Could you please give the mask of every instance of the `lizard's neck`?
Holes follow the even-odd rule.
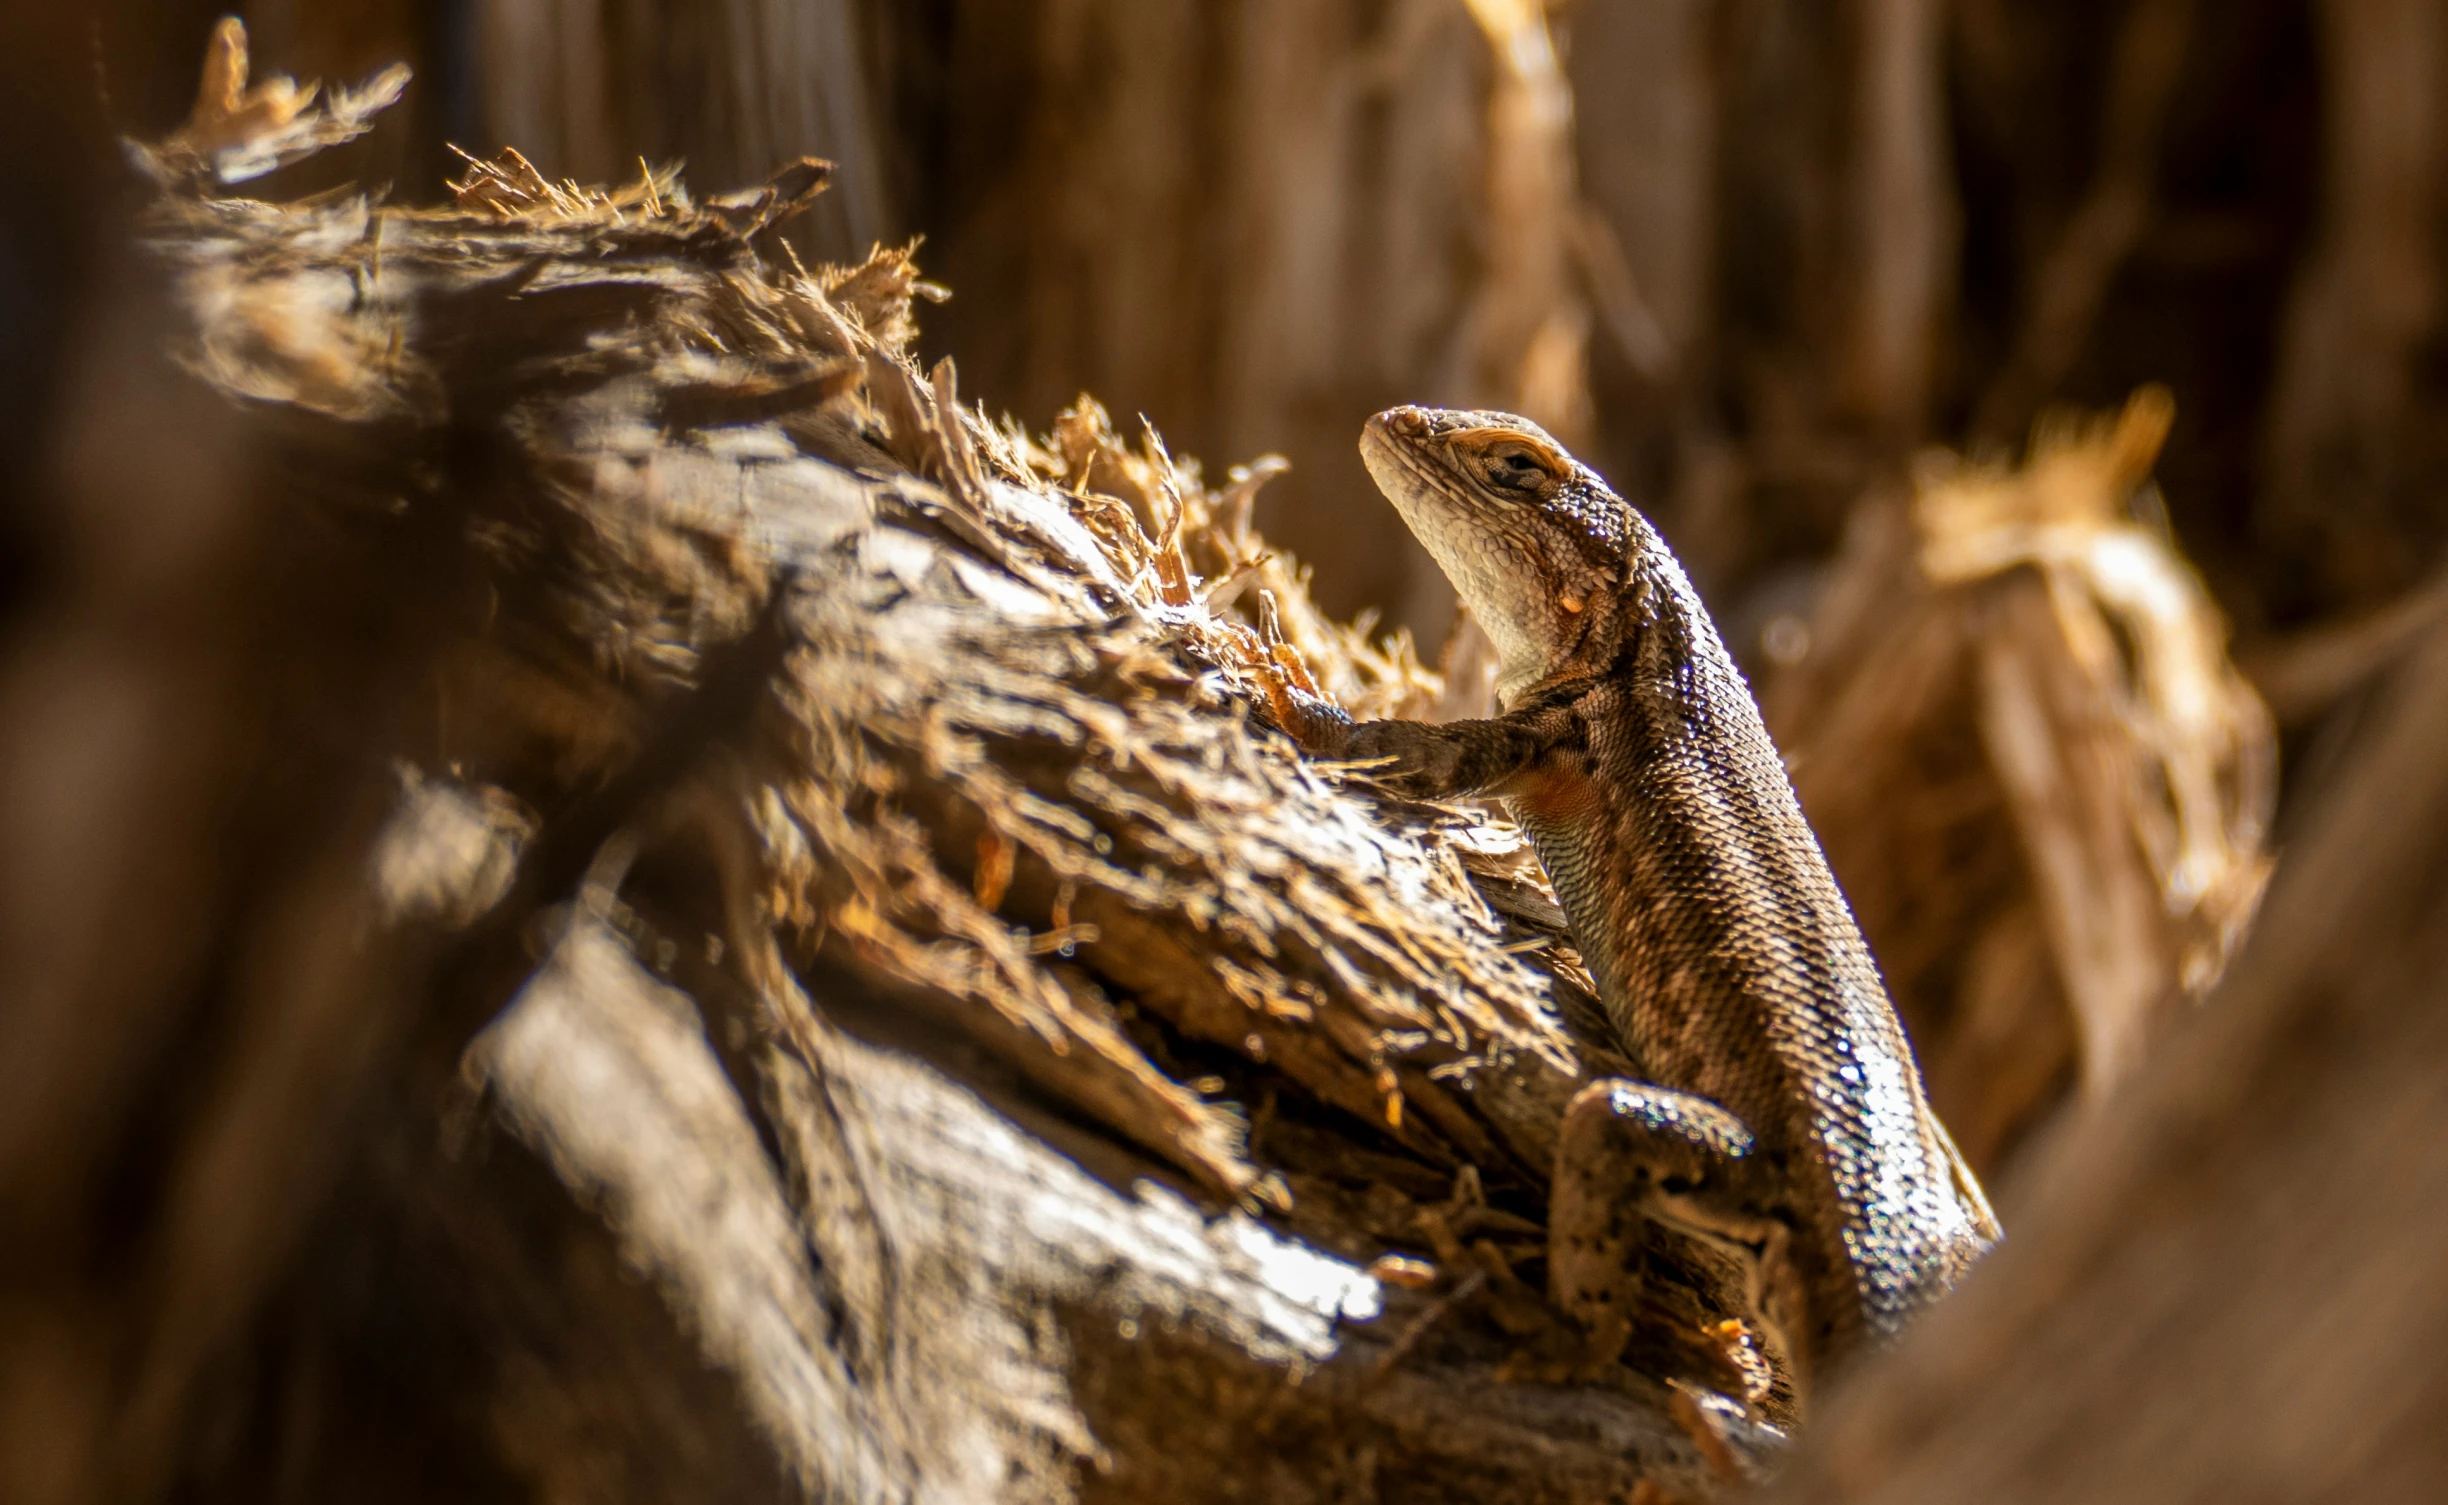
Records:
[[[1498,644],[1502,655],[1494,691],[1499,705],[1509,711],[1536,699],[1554,687],[1607,674],[1617,668],[1624,648],[1643,620],[1646,600],[1654,593],[1635,577],[1587,594],[1582,610],[1560,624],[1558,633],[1545,639]],[[1524,589],[1538,589],[1547,582],[1533,582]]]

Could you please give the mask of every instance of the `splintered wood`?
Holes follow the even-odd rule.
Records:
[[[395,799],[373,863],[376,913],[445,947],[421,1048],[457,1062],[429,1111],[475,1135],[460,1093],[476,1088],[631,1268],[647,1273],[785,1475],[825,1498],[1208,1496],[1265,1417],[1300,1416],[1340,1461],[1285,1462],[1305,1475],[1416,1479],[1429,1497],[1593,1498],[1657,1479],[1688,1495],[1773,1434],[1678,1425],[1668,1388],[1610,1351],[1587,1359],[1537,1294],[1548,1173],[1563,1107],[1605,1054],[1576,1047],[1564,1015],[1592,1006],[1554,905],[1518,832],[1481,811],[1375,798],[1250,722],[1251,676],[1280,676],[1368,714],[1423,713],[1440,692],[1407,643],[1321,614],[1298,566],[1251,530],[1251,500],[1281,461],[1206,474],[1082,397],[1042,436],[963,404],[952,363],[914,364],[915,302],[938,296],[903,249],[810,268],[769,232],[825,187],[827,163],[792,163],[759,189],[701,198],[665,167],[611,189],[558,181],[512,150],[469,163],[448,205],[414,211],[341,196],[287,205],[222,197],[210,172],[168,172],[148,227],[188,319],[178,358],[227,399],[308,532],[362,550],[354,595],[398,616],[400,710],[372,752]],[[604,1445],[646,1468],[659,1436],[622,1360],[567,1373],[530,1351],[492,1413],[523,1477],[567,1480]],[[227,78],[208,87],[189,157],[330,133],[309,89],[252,112]],[[425,1129],[405,1129],[405,1181],[472,1227],[499,1215]],[[642,1346],[636,1311],[606,1312],[596,1344]],[[1669,1289],[1649,1317],[1694,1332],[1707,1315]],[[477,1290],[518,1261],[470,1247]],[[1604,1384],[1513,1383],[1586,1371]]]

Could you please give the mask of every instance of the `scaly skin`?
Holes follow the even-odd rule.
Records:
[[[1535,843],[1622,1043],[1648,1081],[1596,1083],[1577,1099],[1562,1134],[1551,1215],[1551,1283],[1557,1301],[1595,1328],[1628,1312],[1641,1251],[1660,1230],[1719,1277],[1714,1291],[1779,1358],[1789,1401],[1823,1365],[1891,1332],[1950,1285],[1997,1237],[1985,1200],[1930,1110],[1909,1047],[1865,945],[1799,807],[1749,691],[1677,561],[1647,521],[1536,425],[1507,414],[1398,407],[1369,420],[1360,445],[1368,469],[1500,649],[1499,717],[1443,724],[1351,721],[1313,701],[1286,707],[1285,724],[1313,753],[1384,761],[1378,781],[1418,797],[1501,796]]]

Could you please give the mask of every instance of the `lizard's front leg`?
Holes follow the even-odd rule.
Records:
[[[1265,686],[1274,722],[1312,756],[1364,765],[1372,782],[1411,798],[1438,799],[1505,794],[1553,752],[1576,737],[1581,729],[1569,704],[1544,701],[1495,718],[1436,723],[1394,719],[1354,722],[1339,706],[1272,679]]]
[[[1705,1098],[1634,1081],[1609,1079],[1587,1085],[1573,1100],[1562,1127],[1550,1192],[1550,1298],[1601,1344],[1619,1343],[1630,1328],[1653,1251],[1700,1285],[1705,1310],[1738,1315],[1742,1333],[1765,1348],[1775,1376],[1756,1374],[1751,1396],[1782,1418],[1793,1414],[1805,1376],[1806,1288],[1790,1257],[1795,1225],[1786,1186],[1753,1151],[1753,1135],[1734,1115]],[[1399,793],[1428,799],[1473,794],[1528,794],[1551,763],[1575,763],[1581,725],[1569,699],[1551,699],[1496,718],[1437,724],[1390,720],[1356,723],[1329,702],[1288,690],[1270,697],[1278,723],[1314,755],[1374,765],[1370,777]],[[1754,1364],[1721,1354],[1724,1362],[1702,1366],[1708,1383],[1723,1384],[1726,1368]],[[1690,1335],[1706,1342],[1712,1329]]]

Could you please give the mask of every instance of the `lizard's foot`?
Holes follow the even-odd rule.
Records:
[[[1313,756],[1339,757],[1347,750],[1354,724],[1350,715],[1337,704],[1296,679],[1288,669],[1268,658],[1248,665],[1248,672],[1263,696],[1259,703],[1262,720],[1288,735],[1303,751]]]
[[[1583,1088],[1566,1111],[1550,1193],[1549,1299],[1594,1335],[1633,1329],[1639,1366],[1661,1365],[1667,1378],[1687,1378],[1782,1415],[1794,1406],[1799,1359],[1787,1335],[1803,1330],[1802,1296],[1788,1253],[1791,1223],[1779,1215],[1778,1190],[1753,1152],[1752,1135],[1732,1114],[1702,1098],[1631,1081],[1607,1080]],[[1669,1310],[1679,1299],[1690,1311]]]

